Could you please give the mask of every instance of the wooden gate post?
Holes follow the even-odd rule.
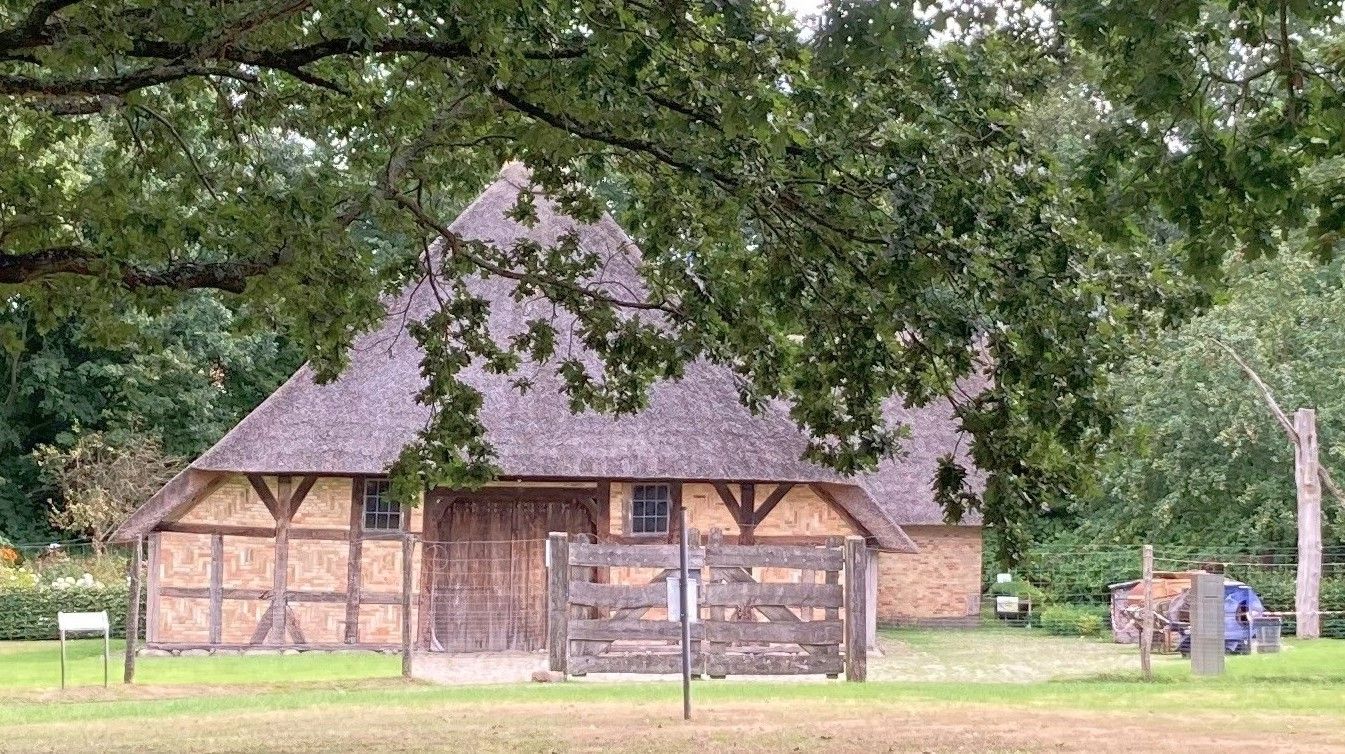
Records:
[[[129,685],[134,679],[137,645],[140,629],[141,583],[141,574],[145,542],[143,538],[137,538],[134,543],[129,578],[128,610],[125,635],[125,649],[123,682]]]
[[[1153,680],[1151,660],[1153,633],[1154,629],[1153,574],[1153,546],[1145,544],[1142,550],[1143,608],[1140,626],[1140,650],[1142,674],[1146,680]]]
[[[548,649],[550,670],[564,675],[568,673],[570,560],[568,534],[564,532],[551,532],[548,537]]]
[[[846,537],[844,546],[845,658],[846,680],[859,683],[866,679],[866,668],[867,652],[865,607],[866,603],[867,550],[864,538],[854,535]]]
[[[1298,441],[1295,446],[1295,476],[1297,492],[1297,515],[1298,537],[1295,609],[1296,613],[1296,635],[1300,638],[1320,638],[1319,596],[1322,558],[1322,539],[1321,486],[1318,467],[1319,461],[1315,408],[1299,408],[1294,415],[1293,422]]]
[[[402,545],[402,583],[401,606],[401,636],[402,676],[409,679],[412,675],[412,592],[415,539],[413,533],[407,532],[403,534]]]

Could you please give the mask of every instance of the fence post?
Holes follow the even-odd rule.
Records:
[[[129,568],[129,581],[128,610],[125,637],[125,647],[123,684],[131,684],[134,680],[136,656],[136,648],[140,630],[141,582],[142,559],[145,542],[144,538],[136,538]]]
[[[1319,598],[1322,558],[1322,542],[1321,483],[1319,477],[1319,456],[1315,408],[1300,408],[1294,413],[1293,422],[1298,441],[1295,445],[1295,476],[1297,492],[1297,516],[1298,538],[1295,608],[1296,612],[1296,635],[1300,638],[1320,638]]]
[[[845,538],[844,551],[845,656],[846,680],[859,683],[866,679],[866,665],[867,653],[865,603],[866,599],[865,581],[867,573],[867,550],[864,538],[852,535]]]
[[[1142,674],[1146,680],[1152,680],[1153,676],[1151,661],[1154,624],[1153,580],[1153,563],[1154,559],[1153,546],[1145,544],[1142,552],[1143,612],[1141,618],[1140,653]]]
[[[405,678],[412,677],[412,620],[411,613],[413,570],[412,565],[415,541],[414,535],[408,532],[403,536],[402,545],[402,580],[401,613],[402,673]]]
[[[568,671],[568,652],[569,592],[570,580],[569,573],[568,534],[561,532],[551,532],[548,537],[549,577],[548,592],[548,646],[550,670],[565,675]]]

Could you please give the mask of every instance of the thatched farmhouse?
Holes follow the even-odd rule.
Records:
[[[121,541],[148,539],[147,636],[150,646],[241,648],[260,645],[316,648],[397,646],[402,642],[403,583],[409,583],[412,643],[430,651],[540,649],[546,644],[544,541],[549,530],[588,534],[606,542],[671,542],[683,508],[695,529],[741,543],[825,543],[843,535],[862,534],[872,548],[869,613],[881,623],[965,621],[978,613],[982,532],[975,521],[946,526],[929,487],[937,458],[959,446],[947,404],[909,411],[894,401],[889,418],[912,428],[903,458],[886,461],[872,474],[849,478],[800,460],[806,440],[782,410],[753,415],[739,403],[730,373],[704,363],[691,364],[684,379],[655,386],[646,412],[618,419],[591,413],[571,414],[547,365],[528,365],[535,387],[522,396],[506,378],[471,369],[465,375],[485,396],[483,415],[502,470],[501,480],[477,491],[432,489],[419,506],[403,509],[389,502],[385,470],[426,422],[427,410],[413,399],[421,384],[419,346],[403,331],[406,318],[423,317],[435,301],[427,291],[411,288],[390,304],[386,326],[357,340],[348,370],[334,383],[319,386],[306,366],[131,516],[118,531]],[[540,197],[537,224],[526,228],[507,217],[520,192],[530,190],[525,169],[510,165],[451,226],[458,234],[507,246],[527,237],[546,244],[577,227]],[[552,308],[540,301],[514,301],[511,281],[494,276],[471,284],[492,302],[491,329],[502,339]],[[583,245],[609,260],[606,279],[634,276],[632,241],[610,218],[576,228]]]

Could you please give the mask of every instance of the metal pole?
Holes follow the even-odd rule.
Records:
[[[691,701],[690,690],[691,668],[690,644],[689,585],[687,516],[685,508],[680,511],[681,516],[680,527],[679,568],[680,575],[679,594],[681,641],[681,656],[683,699],[683,714],[685,720],[691,720]]]
[[[66,653],[65,630],[59,631],[60,639],[60,652],[61,686],[63,691],[66,687]]]
[[[103,663],[104,687],[107,688],[109,684],[109,666],[110,644],[110,629],[105,627],[104,632]]]

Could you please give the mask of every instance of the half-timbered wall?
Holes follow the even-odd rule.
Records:
[[[402,555],[400,532],[361,532],[361,500],[354,495],[350,478],[323,478],[313,481],[288,523],[284,579],[278,579],[274,567],[278,556],[277,521],[254,483],[242,476],[230,476],[189,509],[164,522],[152,536],[148,613],[149,642],[165,644],[207,644],[229,646],[305,644],[313,646],[373,645],[394,646],[400,642]],[[935,623],[968,619],[978,611],[981,563],[981,535],[979,527],[915,526],[904,529],[921,551],[916,554],[880,553],[877,558],[876,615],[881,623]],[[766,508],[776,485],[759,483],[747,492],[738,484],[684,483],[680,497],[691,525],[705,535],[718,528],[726,541],[739,541],[744,533],[737,520],[744,498],[751,499],[760,515],[748,536],[762,543],[829,538],[863,533],[849,516],[806,484],[793,485]],[[611,539],[626,539],[630,484],[614,481],[610,486],[605,530]],[[657,575],[648,569],[612,568],[607,578],[616,583],[645,584]],[[275,585],[284,583],[286,619],[274,627]],[[411,509],[406,529],[418,535],[424,506]],[[416,547],[412,565],[415,585],[421,583],[420,547]],[[763,581],[788,580],[792,573],[757,573]],[[278,477],[260,479],[273,494],[283,489]],[[740,506],[736,514],[724,503],[724,487]],[[291,476],[285,489],[294,491],[304,480]],[[563,486],[599,490],[600,485],[571,483]],[[548,483],[519,483],[520,487],[543,487]]]
[[[305,486],[301,477],[259,479],[272,494],[294,494],[297,506],[286,524],[287,535],[281,543],[276,535],[279,523],[253,483],[243,476],[230,476],[197,503],[164,523],[152,535],[151,574],[148,599],[148,641],[161,644],[206,644],[228,646],[283,646],[398,645],[401,629],[402,534],[398,532],[362,532],[361,523],[362,501],[355,495],[349,478],[316,478],[299,500],[297,492]],[[284,584],[282,631],[271,630],[277,584]],[[421,509],[415,507],[407,518],[406,530],[414,534],[421,530]],[[283,548],[286,573],[279,579],[274,568]],[[412,563],[413,571],[420,566],[418,552]]]

